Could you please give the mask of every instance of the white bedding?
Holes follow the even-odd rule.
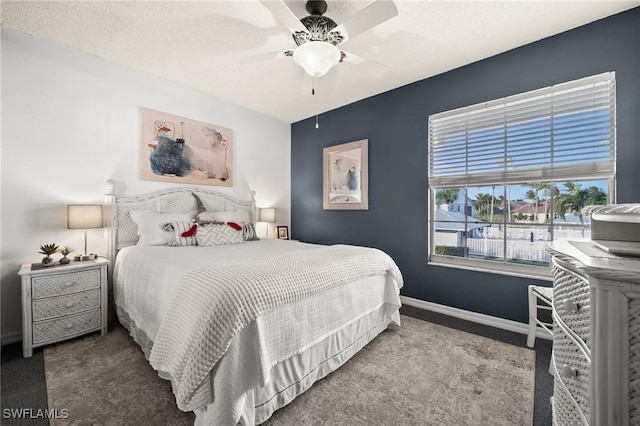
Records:
[[[359,279],[347,286],[336,287],[310,298],[296,302],[268,312],[249,325],[233,341],[228,353],[213,371],[210,380],[213,398],[206,409],[196,410],[197,422],[203,424],[226,424],[262,422],[276,409],[289,402],[297,394],[273,396],[273,387],[282,382],[282,389],[294,383],[298,393],[303,391],[314,382],[298,380],[316,370],[316,379],[322,377],[344,362],[392,321],[399,325],[399,286],[382,276]],[[290,251],[310,249],[319,246],[291,241],[266,239],[235,245],[204,247],[154,247],[132,246],[119,251],[114,270],[114,295],[119,317],[125,320],[133,335],[149,356],[145,340],[154,340],[168,307],[174,287],[184,273],[200,265],[246,257],[252,258]],[[301,326],[298,335],[309,335],[295,354],[299,359],[324,357],[336,366],[317,369],[304,365],[287,380],[271,376],[281,367],[270,361],[267,366],[261,354],[278,347],[278,342],[292,342],[291,330],[284,332],[281,324],[293,322]],[[315,350],[305,354],[303,350]],[[286,358],[292,358],[288,351]]]
[[[206,247],[194,246],[176,247],[154,246],[131,246],[120,250],[116,259],[113,275],[114,287],[114,300],[117,307],[126,308],[127,313],[138,329],[143,331],[153,341],[169,303],[172,290],[183,274],[198,266],[244,258],[255,258],[270,254],[284,253],[290,251],[316,248],[316,245],[275,239],[263,239],[265,240],[247,242],[239,244]]]

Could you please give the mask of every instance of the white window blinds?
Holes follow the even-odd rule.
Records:
[[[474,184],[487,184],[612,175],[615,171],[615,72],[610,72],[468,107],[429,116],[429,185],[441,187]]]

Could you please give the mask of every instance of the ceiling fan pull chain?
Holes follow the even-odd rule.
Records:
[[[317,79],[317,77],[313,77],[312,95],[315,95],[315,87]],[[318,118],[318,114],[316,114],[316,118],[315,129],[318,129],[319,127]]]

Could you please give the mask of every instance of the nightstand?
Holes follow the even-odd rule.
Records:
[[[38,264],[24,264],[18,272],[22,280],[23,357],[32,357],[33,348],[57,342],[98,330],[104,335],[107,330],[107,267],[109,262],[105,259],[101,259],[44,267]]]

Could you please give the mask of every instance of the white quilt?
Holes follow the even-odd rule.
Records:
[[[162,320],[168,308],[170,299],[176,285],[183,274],[196,267],[216,262],[224,262],[244,258],[255,258],[297,250],[312,249],[319,246],[300,242],[271,239],[260,240],[241,244],[205,247],[193,246],[177,247],[155,246],[130,246],[119,251],[115,262],[113,274],[115,305],[120,309],[124,309],[133,324],[153,341],[158,331]]]
[[[233,341],[230,347],[240,358],[226,354],[204,380],[209,385],[211,396],[206,409],[194,410],[200,415],[206,414],[205,424],[236,424],[243,411],[249,419],[253,414],[253,406],[249,401],[268,383],[281,383],[284,377],[272,376],[271,368],[282,361],[292,359],[290,354],[298,354],[375,312],[392,314],[390,320],[399,325],[397,310],[400,305],[398,294],[403,281],[394,282],[389,275],[360,278],[347,285],[335,287],[308,298],[269,311],[248,325]],[[171,298],[181,277],[190,270],[215,262],[228,262],[234,259],[255,258],[303,250],[312,250],[320,246],[291,241],[267,239],[259,241],[229,246],[168,248],[133,246],[119,251],[114,270],[114,295],[119,317],[130,328],[132,335],[149,357],[152,342],[156,340],[160,326],[169,308]],[[263,421],[273,409],[283,405],[279,403],[265,412],[261,409],[260,415]],[[174,393],[178,394],[177,383],[173,380]]]
[[[184,275],[175,290],[181,295],[173,299],[154,341],[149,362],[156,370],[169,373],[175,388],[178,408],[186,411],[204,408],[212,399],[210,384],[205,379],[228,348],[231,341],[238,332],[265,312],[282,305],[289,304],[340,285],[351,282],[363,277],[388,275],[398,288],[402,285],[402,276],[392,259],[380,250],[362,247],[337,245],[309,250],[294,251],[280,255],[200,266]]]

